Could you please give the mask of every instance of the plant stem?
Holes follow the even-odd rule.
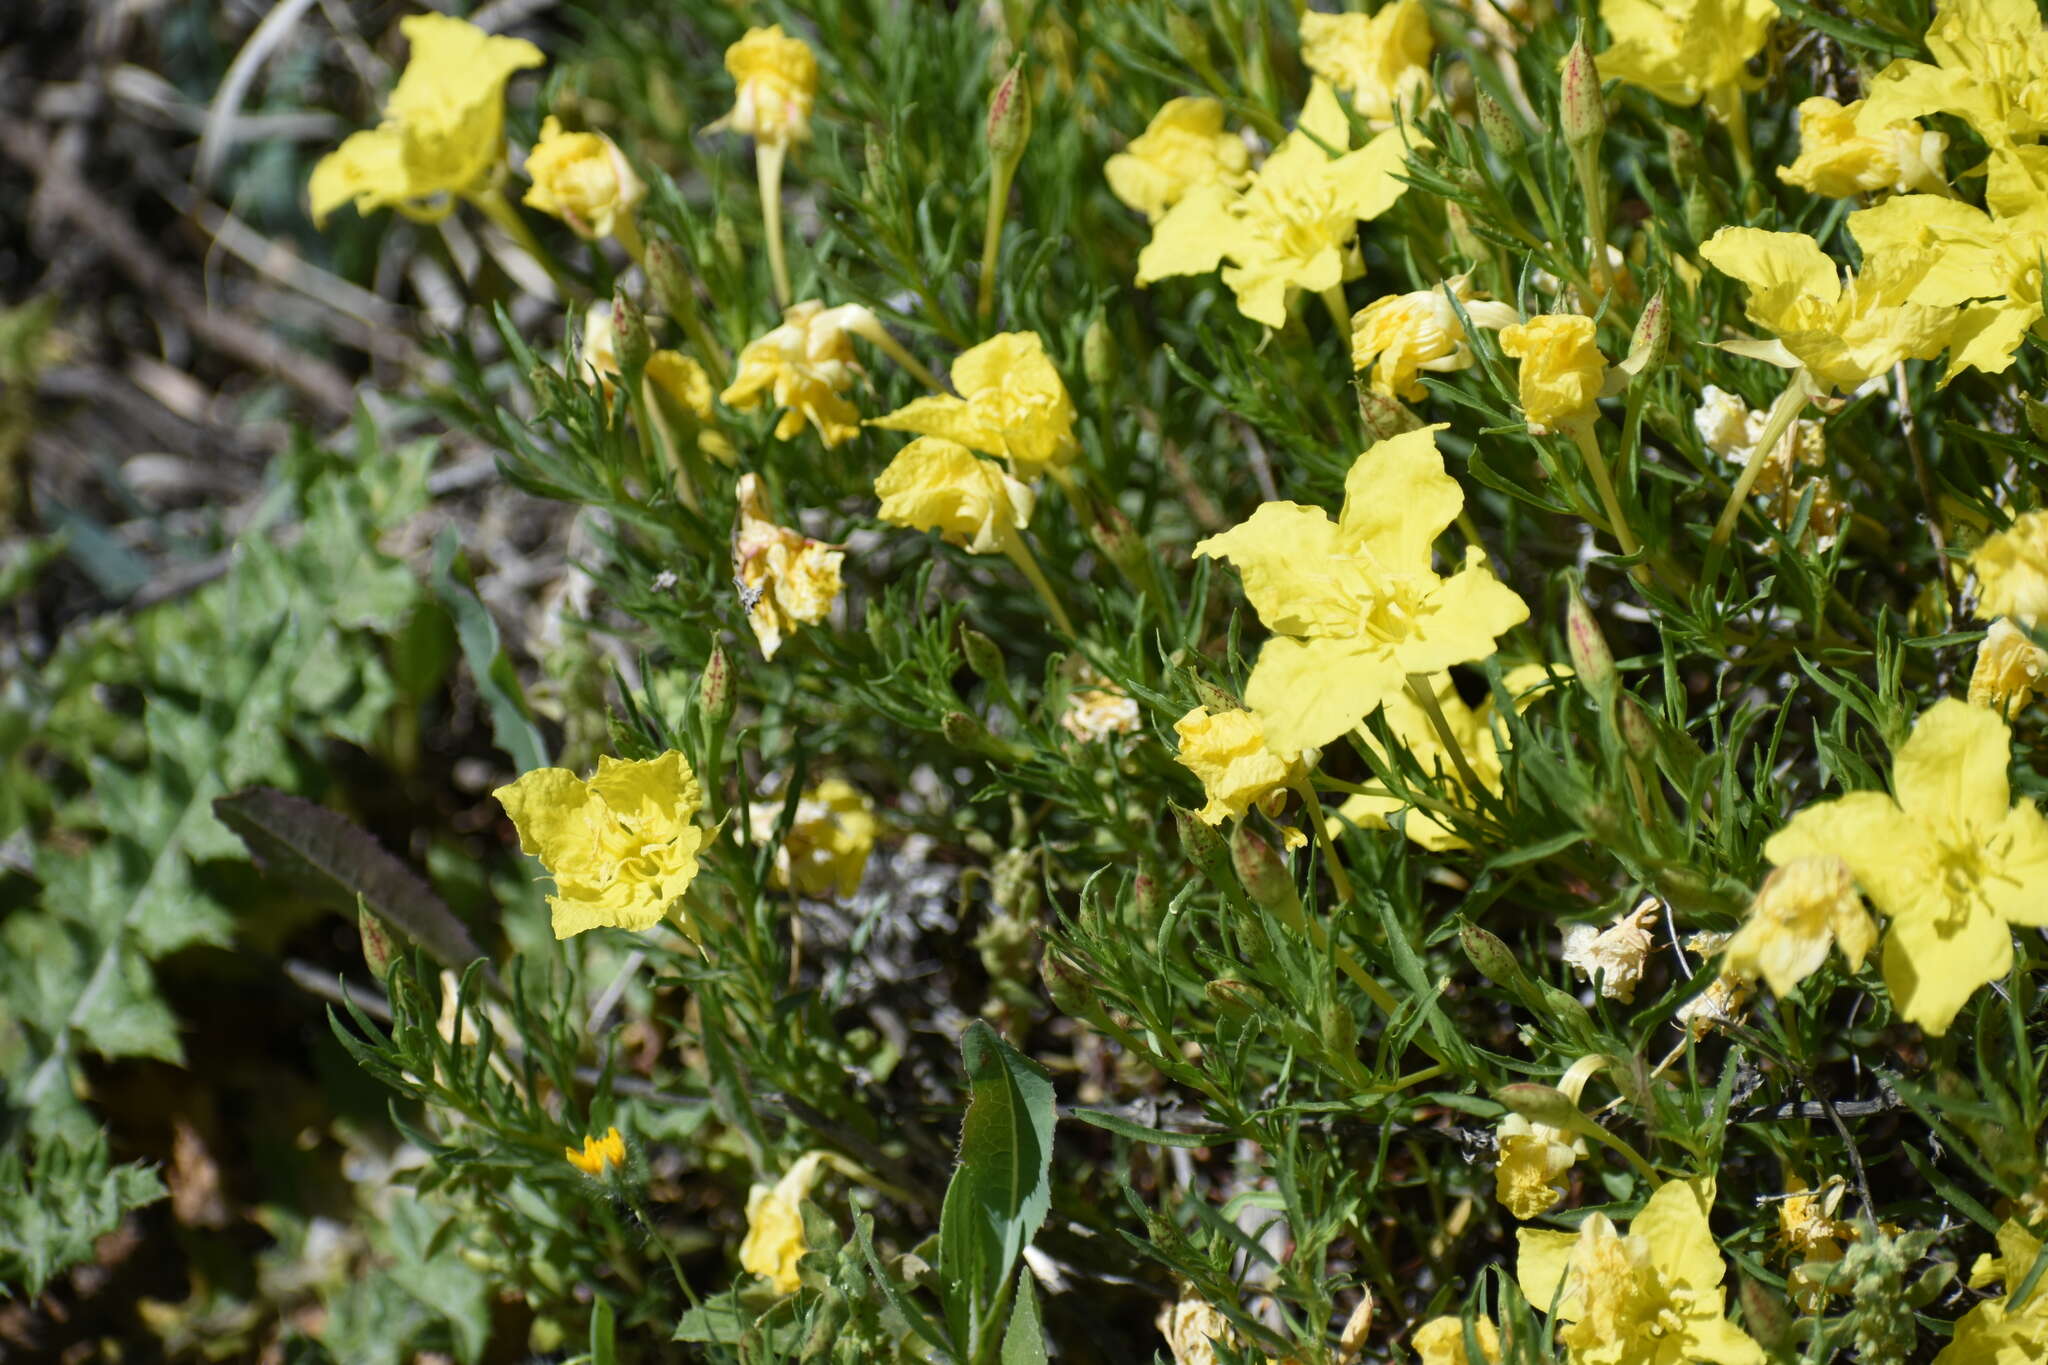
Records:
[[[504,232],[543,269],[564,299],[569,297],[572,291],[566,275],[552,254],[540,243],[496,185],[492,184],[483,189],[471,192],[467,197],[490,222]]]
[[[1027,543],[1019,532],[1005,524],[1001,529],[1002,550],[1025,576],[1053,616],[1057,628],[1070,639],[1078,639],[1078,632],[1060,600]]]
[[[1491,792],[1477,775],[1442,710],[1430,677],[1424,674],[1409,674],[1407,680],[1407,690],[1424,712],[1451,760],[1460,782],[1473,802],[1483,801]]]
[[[786,149],[778,143],[756,141],[756,164],[762,214],[774,292],[778,307],[787,309],[793,298],[782,237],[780,186]]]
[[[986,210],[981,268],[977,292],[977,317],[985,323],[993,316],[997,270],[999,260],[1001,237],[1007,210],[1007,202],[1016,167],[1014,161],[1006,166],[1001,158],[992,160],[989,195]]]
[[[1574,441],[1591,476],[1612,531],[1624,555],[1636,556],[1641,549],[1623,510],[1607,464],[1589,419],[1580,419],[1570,423],[1566,429]],[[1630,573],[1641,583],[1648,580],[1648,567],[1640,562],[1631,567]]]
[[[1323,852],[1333,887],[1341,902],[1348,903],[1353,897],[1354,892],[1335,843],[1328,831],[1328,823],[1312,783],[1297,766],[1289,784],[1301,797],[1317,841]]]
[[[1807,372],[1802,369],[1795,372],[1768,412],[1764,429],[1749,456],[1714,527],[1710,540],[1707,580],[1712,581],[1722,552],[1730,539],[1737,521],[1751,491],[1771,453],[1812,394]]]
[[[1321,298],[1332,319],[1340,338],[1348,349],[1352,330],[1351,315],[1340,283],[1321,291]]]

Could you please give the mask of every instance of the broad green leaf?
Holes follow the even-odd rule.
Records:
[[[1028,1267],[1019,1272],[1014,1304],[1002,1344],[1000,1359],[1002,1365],[1046,1365],[1048,1359],[1040,1310],[1033,1277]]]

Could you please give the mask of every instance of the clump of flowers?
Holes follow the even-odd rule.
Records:
[[[1017,478],[1029,481],[1048,469],[1060,473],[1079,453],[1073,430],[1076,415],[1073,403],[1038,334],[1002,333],[960,354],[951,368],[951,378],[960,395],[938,394],[916,399],[903,408],[871,421],[872,426],[954,441],[970,449],[1007,460]]]

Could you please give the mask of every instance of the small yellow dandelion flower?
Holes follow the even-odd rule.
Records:
[[[875,491],[882,500],[878,515],[882,520],[914,530],[937,530],[946,541],[977,554],[1011,551],[1018,530],[1028,525],[1036,500],[1030,488],[1008,475],[998,463],[980,458],[962,444],[946,438],[925,435],[905,446],[876,480]]]
[[[1945,134],[1927,130],[1911,119],[1884,126],[1869,126],[1861,119],[1866,103],[1860,100],[1845,106],[1824,96],[1812,96],[1799,105],[1800,154],[1792,165],[1777,168],[1780,180],[1822,197],[1841,198],[1881,191],[1947,193],[1942,163],[1948,140]]]
[[[2007,617],[1995,619],[1978,649],[1968,689],[1968,702],[1994,710],[2011,721],[2044,690],[2043,679],[2048,673],[2048,652],[2039,647]]]
[[[1103,170],[1113,195],[1154,222],[1195,187],[1214,184],[1241,185],[1249,162],[1249,151],[1242,137],[1224,131],[1224,108],[1218,100],[1206,97],[1180,97],[1169,100],[1154,116],[1144,133],[1131,140],[1125,151],[1108,157]]]
[[[1593,319],[1576,314],[1544,314],[1500,330],[1501,351],[1520,362],[1518,374],[1519,402],[1532,430],[1541,433],[1593,418],[1605,378],[1606,360],[1596,345]]]
[[[627,1159],[626,1148],[617,1126],[611,1126],[603,1137],[587,1136],[581,1150],[572,1147],[564,1149],[564,1157],[576,1169],[593,1178],[603,1178],[612,1167],[623,1167]]]
[[[528,206],[563,220],[580,237],[595,239],[613,235],[624,225],[626,234],[632,232],[629,219],[645,195],[646,187],[615,143],[599,132],[566,132],[552,114],[543,123],[538,141],[527,156],[526,170],[533,183],[522,200]]]
[[[316,227],[339,205],[352,201],[360,214],[388,206],[424,222],[446,217],[459,197],[486,189],[504,160],[504,90],[513,73],[544,64],[542,51],[526,40],[490,35],[464,20],[430,12],[401,19],[400,27],[411,46],[410,60],[385,105],[383,119],[377,128],[354,133],[315,166],[309,184],[311,211]]]
[[[1451,277],[1438,288],[1382,297],[1357,312],[1352,319],[1352,358],[1355,371],[1373,370],[1372,387],[1384,395],[1419,401],[1428,395],[1418,377],[1421,372],[1446,373],[1469,369],[1475,358],[1452,298],[1462,305],[1468,318],[1477,326],[1496,329],[1517,325],[1521,315],[1510,305],[1478,298],[1472,293],[1469,274]]]
[[[548,897],[555,936],[563,939],[599,926],[644,930],[658,923],[695,878],[704,832],[695,822],[703,796],[687,759],[671,750],[651,760],[629,761],[602,756],[596,773],[586,780],[561,767],[533,770],[493,793],[517,827],[522,851],[537,857],[557,885],[557,893]]]
[[[1837,857],[1794,857],[1769,875],[1752,903],[1747,920],[1725,944],[1725,969],[1768,982],[1773,992],[1783,997],[1822,965],[1831,946],[1838,942],[1852,970],[1859,970],[1876,941],[1877,931],[1857,892],[1850,866]]]
[[[1985,616],[2009,616],[2022,623],[2035,624],[2048,619],[2048,510],[2036,510],[2017,517],[2009,528],[1986,538],[1971,557],[1970,565],[1979,582],[1979,614]]]
[[[1563,932],[1563,958],[1584,981],[1599,981],[1602,996],[1631,1004],[1653,944],[1649,931],[1663,907],[1655,897],[1646,897],[1632,910],[1618,917],[1604,930],[1585,924],[1568,925]]]
[[[1478,1344],[1482,1358],[1474,1361],[1467,1352],[1464,1325],[1460,1318],[1444,1316],[1430,1320],[1416,1329],[1411,1338],[1411,1345],[1423,1365],[1496,1365],[1500,1358],[1500,1340],[1498,1330],[1490,1317],[1480,1316],[1473,1321],[1473,1335]]]
[[[707,127],[707,131],[732,131],[778,147],[810,139],[809,119],[818,85],[818,66],[814,53],[801,39],[786,35],[779,25],[752,28],[725,51],[725,67],[736,83],[735,105],[727,114]]]
[[[800,797],[790,827],[777,853],[773,873],[777,885],[793,885],[801,895],[816,898],[851,896],[858,888],[880,827],[870,798],[844,779],[834,777],[823,780]],[[757,802],[752,806],[753,834],[760,842],[772,838],[781,813],[779,802]]]
[[[742,1269],[768,1279],[775,1294],[787,1296],[801,1287],[798,1262],[808,1249],[800,1209],[815,1182],[823,1153],[809,1152],[798,1159],[773,1187],[757,1184],[750,1188],[746,1210],[749,1226],[739,1252]]]
[[[1410,112],[1427,99],[1433,42],[1427,10],[1420,0],[1394,0],[1373,14],[1304,12],[1300,20],[1303,64],[1314,74],[1349,96],[1358,115],[1376,129],[1392,126],[1397,108]]]
[[[740,353],[735,377],[719,397],[727,405],[741,412],[757,410],[769,396],[784,411],[773,432],[778,440],[792,440],[809,422],[829,449],[855,437],[860,431],[860,413],[843,395],[860,369],[852,345],[852,337],[880,327],[871,311],[855,303],[827,309],[821,301],[807,300],[785,309],[782,323],[746,345]]]
[[[765,658],[772,659],[786,637],[800,626],[823,622],[842,589],[841,570],[843,552],[770,520],[759,475],[744,474],[737,484],[738,522],[732,549],[735,577],[740,585],[748,619]]]
[[[1079,451],[1073,432],[1076,411],[1064,384],[1036,332],[1002,333],[963,352],[953,363],[949,374],[961,397],[941,394],[918,398],[896,411],[870,421],[868,425],[950,440],[985,454],[1007,459],[1018,479],[1031,480],[1047,468],[1060,469],[1071,463]]]

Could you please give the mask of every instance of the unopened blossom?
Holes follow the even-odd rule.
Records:
[[[590,381],[600,386],[608,397],[613,391],[615,382],[622,374],[611,302],[601,300],[590,305],[586,312],[581,341],[581,357]]]
[[[1947,193],[1943,161],[1948,141],[1946,134],[1928,130],[1909,118],[1885,126],[1864,118],[1865,100],[1845,105],[1816,94],[1799,105],[1800,153],[1793,164],[1777,168],[1780,180],[1823,197],[1842,198],[1881,191]]]
[[[1991,146],[2036,139],[2048,130],[2048,84],[2040,76],[2048,67],[2048,32],[2031,0],[1940,0],[1923,41],[1934,61],[1895,60],[1869,82],[1867,107],[1873,115],[1887,119],[1919,118],[1932,113],[1951,113],[1969,122]]]
[[[1136,733],[1140,725],[1141,713],[1136,701],[1114,685],[1105,683],[1098,686],[1079,688],[1070,693],[1060,719],[1062,727],[1076,739],[1084,743],[1100,742],[1112,735]]]
[[[433,12],[402,18],[400,28],[412,48],[408,63],[385,105],[381,123],[374,129],[354,133],[315,165],[309,184],[312,217],[317,226],[339,205],[352,201],[360,214],[388,206],[422,222],[445,218],[459,198],[489,190],[504,160],[504,91],[513,73],[544,64],[541,49],[522,39],[490,35],[467,21]]]
[[[548,896],[555,936],[560,939],[601,926],[641,931],[658,923],[695,877],[705,832],[694,822],[702,803],[702,792],[687,759],[673,749],[653,759],[628,761],[602,755],[596,773],[586,780],[562,768],[536,769],[492,793],[515,824],[523,852],[536,857],[556,883],[556,894]]]
[[[1979,615],[2010,617],[2027,624],[2038,624],[2048,617],[2048,510],[2035,510],[2016,517],[2011,526],[1986,538],[1972,555],[1969,564],[1979,583]]]
[[[786,636],[803,626],[823,622],[842,589],[841,568],[843,551],[780,525],[769,516],[759,475],[744,474],[737,484],[738,522],[733,541],[734,570],[749,623],[765,657],[772,660]]]
[[[1832,946],[1839,945],[1852,971],[1859,970],[1877,940],[1877,930],[1858,893],[1850,866],[1837,856],[1794,857],[1770,873],[1752,902],[1746,919],[1725,944],[1723,962],[1727,970],[1766,981],[1777,996],[1784,997],[1821,966]]]
[[[1372,370],[1372,388],[1388,396],[1420,401],[1428,395],[1418,376],[1421,372],[1446,373],[1469,369],[1475,358],[1453,297],[1476,326],[1497,329],[1512,326],[1521,321],[1519,312],[1508,304],[1482,299],[1472,293],[1469,273],[1448,278],[1439,288],[1383,297],[1359,310],[1352,318],[1352,358],[1354,371]]]
[[[1662,908],[1656,898],[1646,898],[1632,910],[1618,917],[1605,930],[1584,924],[1567,925],[1563,932],[1563,958],[1583,980],[1598,981],[1602,996],[1631,1004],[1653,946],[1650,930]]]
[[[1575,1234],[1525,1228],[1518,1230],[1517,1280],[1528,1302],[1542,1312],[1555,1307],[1557,1339],[1575,1365],[1763,1365],[1765,1354],[1756,1342],[1724,1315],[1726,1267],[1708,1224],[1715,1184],[1709,1178],[1661,1184],[1623,1233],[1603,1212],[1588,1215]]]
[[[1497,1365],[1501,1355],[1499,1332],[1491,1318],[1481,1315],[1471,1325],[1481,1353],[1481,1359],[1474,1360],[1467,1350],[1464,1323],[1457,1317],[1444,1316],[1432,1319],[1416,1329],[1410,1343],[1422,1365]]]
[[[748,1228],[739,1251],[740,1266],[748,1272],[766,1278],[775,1294],[787,1297],[802,1285],[797,1264],[808,1249],[800,1207],[814,1185],[824,1154],[813,1151],[802,1155],[773,1186],[755,1184],[750,1188],[746,1209]]]
[[[1435,444],[1435,426],[1380,441],[1356,459],[1347,477],[1344,505],[1334,522],[1323,510],[1285,501],[1264,503],[1241,525],[1197,543],[1196,556],[1228,559],[1238,571],[1246,598],[1270,631],[1248,683],[1245,697],[1275,751],[1293,755],[1338,739],[1406,685],[1407,678],[1490,657],[1500,635],[1527,618],[1527,604],[1493,576],[1482,549],[1470,545],[1457,572],[1440,576],[1433,563],[1433,543],[1463,508],[1464,494],[1446,472]]]
[[[1979,1255],[1968,1278],[1971,1287],[1980,1291],[2003,1285],[2004,1293],[1978,1303],[1956,1323],[1954,1337],[1934,1359],[1934,1365],[2022,1365],[2048,1359],[2048,1297],[2037,1283],[2022,1305],[2013,1304],[2019,1290],[2030,1282],[2044,1244],[2018,1219],[2008,1219],[1995,1234],[1999,1255]]]
[[[1747,63],[1760,51],[1779,12],[1771,0],[1602,0],[1599,12],[1614,42],[1596,58],[1600,78],[1637,86],[1671,104],[1692,105],[1705,99],[1713,112],[1722,119],[1738,118],[1742,92],[1760,87],[1763,78],[1749,73]]]
[[[616,1126],[611,1126],[603,1137],[587,1136],[581,1151],[573,1147],[564,1149],[564,1158],[576,1169],[593,1178],[602,1178],[611,1168],[623,1166],[628,1158],[621,1134]]]
[[[1124,151],[1109,157],[1103,171],[1113,194],[1127,206],[1144,214],[1155,223],[1175,204],[1197,187],[1215,184],[1234,186],[1242,184],[1249,164],[1249,151],[1242,137],[1224,130],[1225,110],[1220,101],[1207,97],[1177,97],[1166,102],[1153,117],[1144,133],[1131,140]]]
[[[539,139],[527,156],[526,171],[533,182],[522,200],[528,206],[563,220],[581,238],[594,239],[614,235],[624,224],[628,235],[633,231],[629,219],[646,194],[646,187],[615,143],[599,132],[567,132],[552,114],[543,121]]]
[[[1605,378],[1606,360],[1595,342],[1595,324],[1590,318],[1574,313],[1542,314],[1501,330],[1499,336],[1502,353],[1518,360],[1518,401],[1533,432],[1567,429],[1571,424],[1592,420]]]
[[[728,113],[707,127],[707,131],[732,131],[776,147],[811,139],[809,120],[818,84],[818,65],[813,51],[800,39],[786,34],[779,24],[752,28],[726,50],[724,63],[736,86],[735,103]]]
[[[923,436],[905,446],[874,483],[880,500],[879,519],[915,530],[935,530],[950,543],[977,554],[1010,552],[1018,530],[1028,525],[1035,505],[1035,494],[994,461],[978,457],[965,446],[943,437]]]
[[[1798,858],[1832,855],[1847,863],[1864,894],[1891,921],[1883,945],[1883,975],[1899,1014],[1935,1035],[1943,1034],[1976,989],[2007,974],[2013,963],[2012,926],[2048,926],[2048,822],[2030,800],[2012,801],[2007,775],[2012,743],[2009,727],[1998,713],[1946,697],[1921,714],[1906,742],[1893,754],[1894,795],[1864,790],[1805,807],[1764,846],[1765,857],[1780,867]]]
[[[1358,274],[1354,246],[1359,222],[1379,216],[1407,190],[1398,176],[1413,145],[1399,129],[1381,133],[1360,150],[1351,150],[1350,124],[1329,83],[1315,80],[1295,131],[1284,139],[1242,188],[1219,181],[1190,189],[1154,226],[1151,242],[1140,254],[1136,282],[1142,287],[1171,276],[1205,274],[1222,266],[1222,282],[1234,292],[1241,313],[1273,329],[1284,325],[1291,291],[1321,293]]]
[[[789,828],[777,853],[773,873],[777,885],[792,885],[801,895],[816,898],[852,896],[857,891],[880,828],[871,798],[843,778],[834,777],[823,780],[800,797]],[[751,805],[754,838],[764,842],[773,836],[781,814],[780,802],[764,801]]]
[[[1411,113],[1427,98],[1433,42],[1428,13],[1421,0],[1393,0],[1372,14],[1305,11],[1300,18],[1302,62],[1311,72],[1350,97],[1357,114],[1375,129],[1392,126],[1397,108]]]
[[[1968,687],[1968,700],[1972,705],[1985,706],[2011,721],[2048,687],[2043,681],[2048,672],[2048,654],[2007,618],[2002,616],[1993,622],[1979,645]]]
[[[1073,431],[1076,413],[1071,397],[1036,332],[1002,333],[963,352],[953,363],[949,374],[959,395],[926,395],[868,425],[950,440],[982,453],[1006,459],[1017,478],[1029,481],[1047,469],[1062,469],[1079,454]]]
[[[1294,771],[1293,755],[1282,756],[1271,748],[1259,718],[1249,711],[1233,709],[1212,712],[1198,705],[1174,724],[1179,743],[1176,759],[1201,780],[1207,802],[1195,813],[1208,825],[1243,819],[1254,806],[1273,817],[1281,809]]]
[[[734,378],[719,398],[737,411],[751,411],[770,400],[784,411],[773,431],[778,440],[792,440],[808,422],[829,449],[855,437],[860,431],[860,413],[844,395],[860,370],[851,339],[881,326],[870,310],[855,303],[828,308],[818,300],[807,300],[785,309],[782,323],[743,347]]]

